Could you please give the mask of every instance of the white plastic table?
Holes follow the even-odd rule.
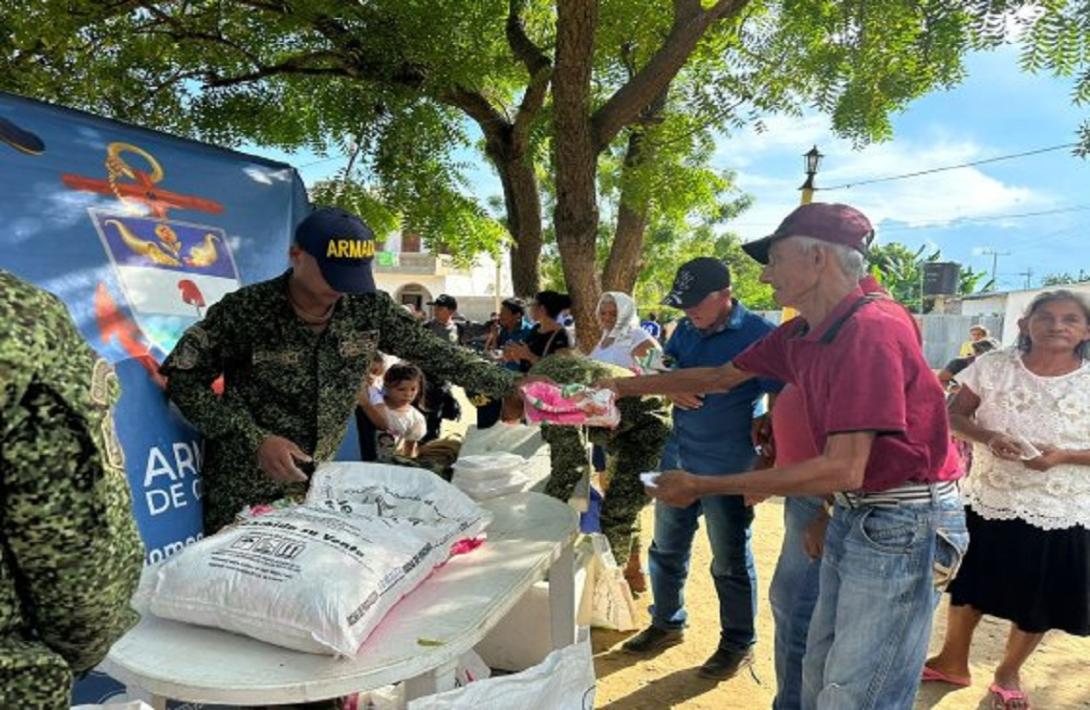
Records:
[[[167,698],[191,702],[254,705],[297,703],[328,699],[405,680],[406,700],[451,688],[458,656],[475,646],[533,584],[548,574],[550,591],[550,625],[554,649],[575,642],[575,611],[572,546],[578,530],[578,515],[567,505],[539,493],[519,493],[481,503],[495,515],[484,545],[469,554],[453,558],[393,608],[353,659],[344,659],[292,651],[232,633],[160,619],[141,609],[142,621],[113,646],[106,661],[107,671],[130,686],[151,694],[155,708],[163,708]],[[440,641],[441,645],[421,645],[420,639]]]

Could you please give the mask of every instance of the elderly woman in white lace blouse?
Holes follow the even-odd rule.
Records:
[[[962,388],[949,407],[954,433],[974,444],[972,468],[965,485],[970,546],[957,577],[950,586],[951,603],[944,647],[939,655],[926,662],[923,679],[962,685],[970,684],[968,660],[973,631],[984,613],[1012,621],[1005,656],[995,670],[990,690],[993,708],[1026,709],[1030,703],[1020,684],[1019,671],[1049,629],[1058,629],[1082,636],[1090,635],[1090,332],[1090,300],[1064,289],[1038,295],[1021,321],[1018,347],[981,356],[958,376]]]

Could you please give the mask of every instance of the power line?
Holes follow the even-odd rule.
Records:
[[[297,167],[299,170],[303,169],[324,163],[343,159],[348,156],[339,155],[337,156],[333,156],[313,161],[304,164]]]
[[[1007,214],[989,215],[978,217],[969,217],[957,219],[945,224],[927,225],[906,225],[881,228],[877,231],[881,233],[892,231],[897,231],[927,229],[947,229],[960,224],[976,222],[998,221],[1052,215],[1073,212],[1090,210],[1090,205],[1076,205],[1076,206],[1029,212]]]
[[[945,166],[896,175],[864,180],[818,189],[824,191],[843,189],[884,182],[900,180],[936,173],[1024,157],[1075,147],[1078,143],[1068,143],[1017,153],[1002,155],[954,165]]]
[[[1090,204],[1046,210],[1018,213],[986,215],[975,217],[967,217],[954,219],[942,224],[906,225],[886,227],[879,227],[877,230],[879,234],[894,231],[925,230],[934,229],[949,229],[966,223],[997,221],[1034,217],[1090,210]],[[728,222],[727,225],[732,228],[773,228],[779,223]]]

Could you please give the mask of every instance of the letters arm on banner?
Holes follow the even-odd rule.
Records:
[[[436,336],[417,323],[413,317],[400,308],[385,294],[376,294],[377,306],[380,310],[380,350],[390,353],[419,365],[423,370],[445,381],[451,382],[467,390],[498,398],[515,393],[516,375],[510,371],[475,355],[471,350],[453,344]]]
[[[233,339],[238,337],[243,327],[231,314],[231,295],[209,308],[204,319],[187,330],[162,365],[161,372],[167,379],[167,394],[185,416],[206,438],[219,439],[242,438],[255,455],[263,440],[271,434],[258,426],[251,413],[242,404],[217,395],[212,388],[212,383],[224,373],[227,356],[231,352]]]

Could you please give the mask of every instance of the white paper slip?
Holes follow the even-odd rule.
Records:
[[[1030,460],[1041,456],[1041,452],[1027,439],[1024,436],[1016,435],[1012,437],[1016,442],[1022,451],[1021,459],[1026,460]]]
[[[647,487],[655,488],[656,486],[655,481],[660,474],[659,472],[645,472],[639,474],[641,482]]]

